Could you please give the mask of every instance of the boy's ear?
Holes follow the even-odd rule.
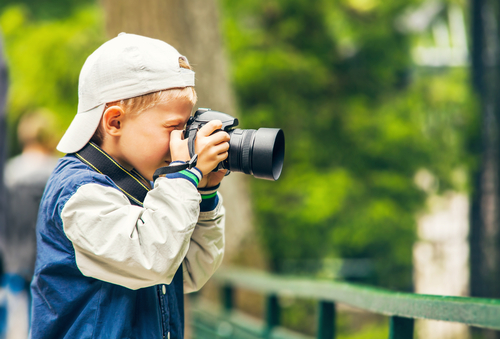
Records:
[[[123,109],[119,106],[109,106],[103,114],[102,123],[106,133],[112,136],[117,136],[121,135],[122,128],[124,116],[125,115]]]

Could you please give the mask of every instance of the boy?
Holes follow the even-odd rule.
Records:
[[[226,132],[212,133],[221,127],[221,121],[212,121],[199,130],[195,143],[196,156],[191,160],[186,139],[182,141],[182,132],[196,100],[194,89],[194,74],[185,58],[163,41],[122,33],[101,46],[87,59],[80,74],[78,113],[58,145],[58,150],[69,154],[60,160],[48,183],[41,203],[37,226],[37,262],[31,288],[33,296],[31,338],[183,338],[183,294],[199,289],[220,265],[224,248],[224,212],[221,199],[216,190],[225,172],[211,172],[227,156],[229,136]],[[170,166],[173,172],[156,178],[154,174],[157,168]]]

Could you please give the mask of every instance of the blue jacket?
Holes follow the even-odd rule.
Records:
[[[37,227],[37,258],[34,277],[31,286],[33,298],[32,309],[31,338],[38,338],[183,338],[184,321],[183,310],[183,293],[198,290],[221,263],[223,252],[223,239],[224,212],[219,195],[211,198],[210,211],[200,211],[201,197],[191,174],[185,178],[181,175],[157,179],[154,187],[146,196],[143,206],[133,206],[109,177],[95,171],[71,154],[61,159],[48,182],[40,206]]]

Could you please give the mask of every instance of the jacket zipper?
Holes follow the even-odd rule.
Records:
[[[165,316],[164,311],[164,301],[162,297],[162,289],[160,285],[157,285],[157,293],[160,310],[160,315],[161,315],[160,319],[161,325],[162,337],[163,339],[167,339],[167,336],[165,335],[164,316]],[[170,333],[168,333],[168,339],[170,339]]]

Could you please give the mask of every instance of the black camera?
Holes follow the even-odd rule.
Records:
[[[188,120],[184,136],[186,139],[190,139],[188,143],[190,150],[190,155],[194,156],[194,142],[198,130],[204,125],[212,120],[219,120],[223,123],[221,130],[227,132],[230,136],[228,156],[226,160],[222,161],[214,170],[226,169],[230,171],[250,174],[257,178],[272,180],[277,180],[281,174],[284,160],[285,142],[283,130],[277,128],[241,129],[234,128],[239,124],[238,119],[224,113],[207,109],[200,109],[196,111],[195,115]]]

